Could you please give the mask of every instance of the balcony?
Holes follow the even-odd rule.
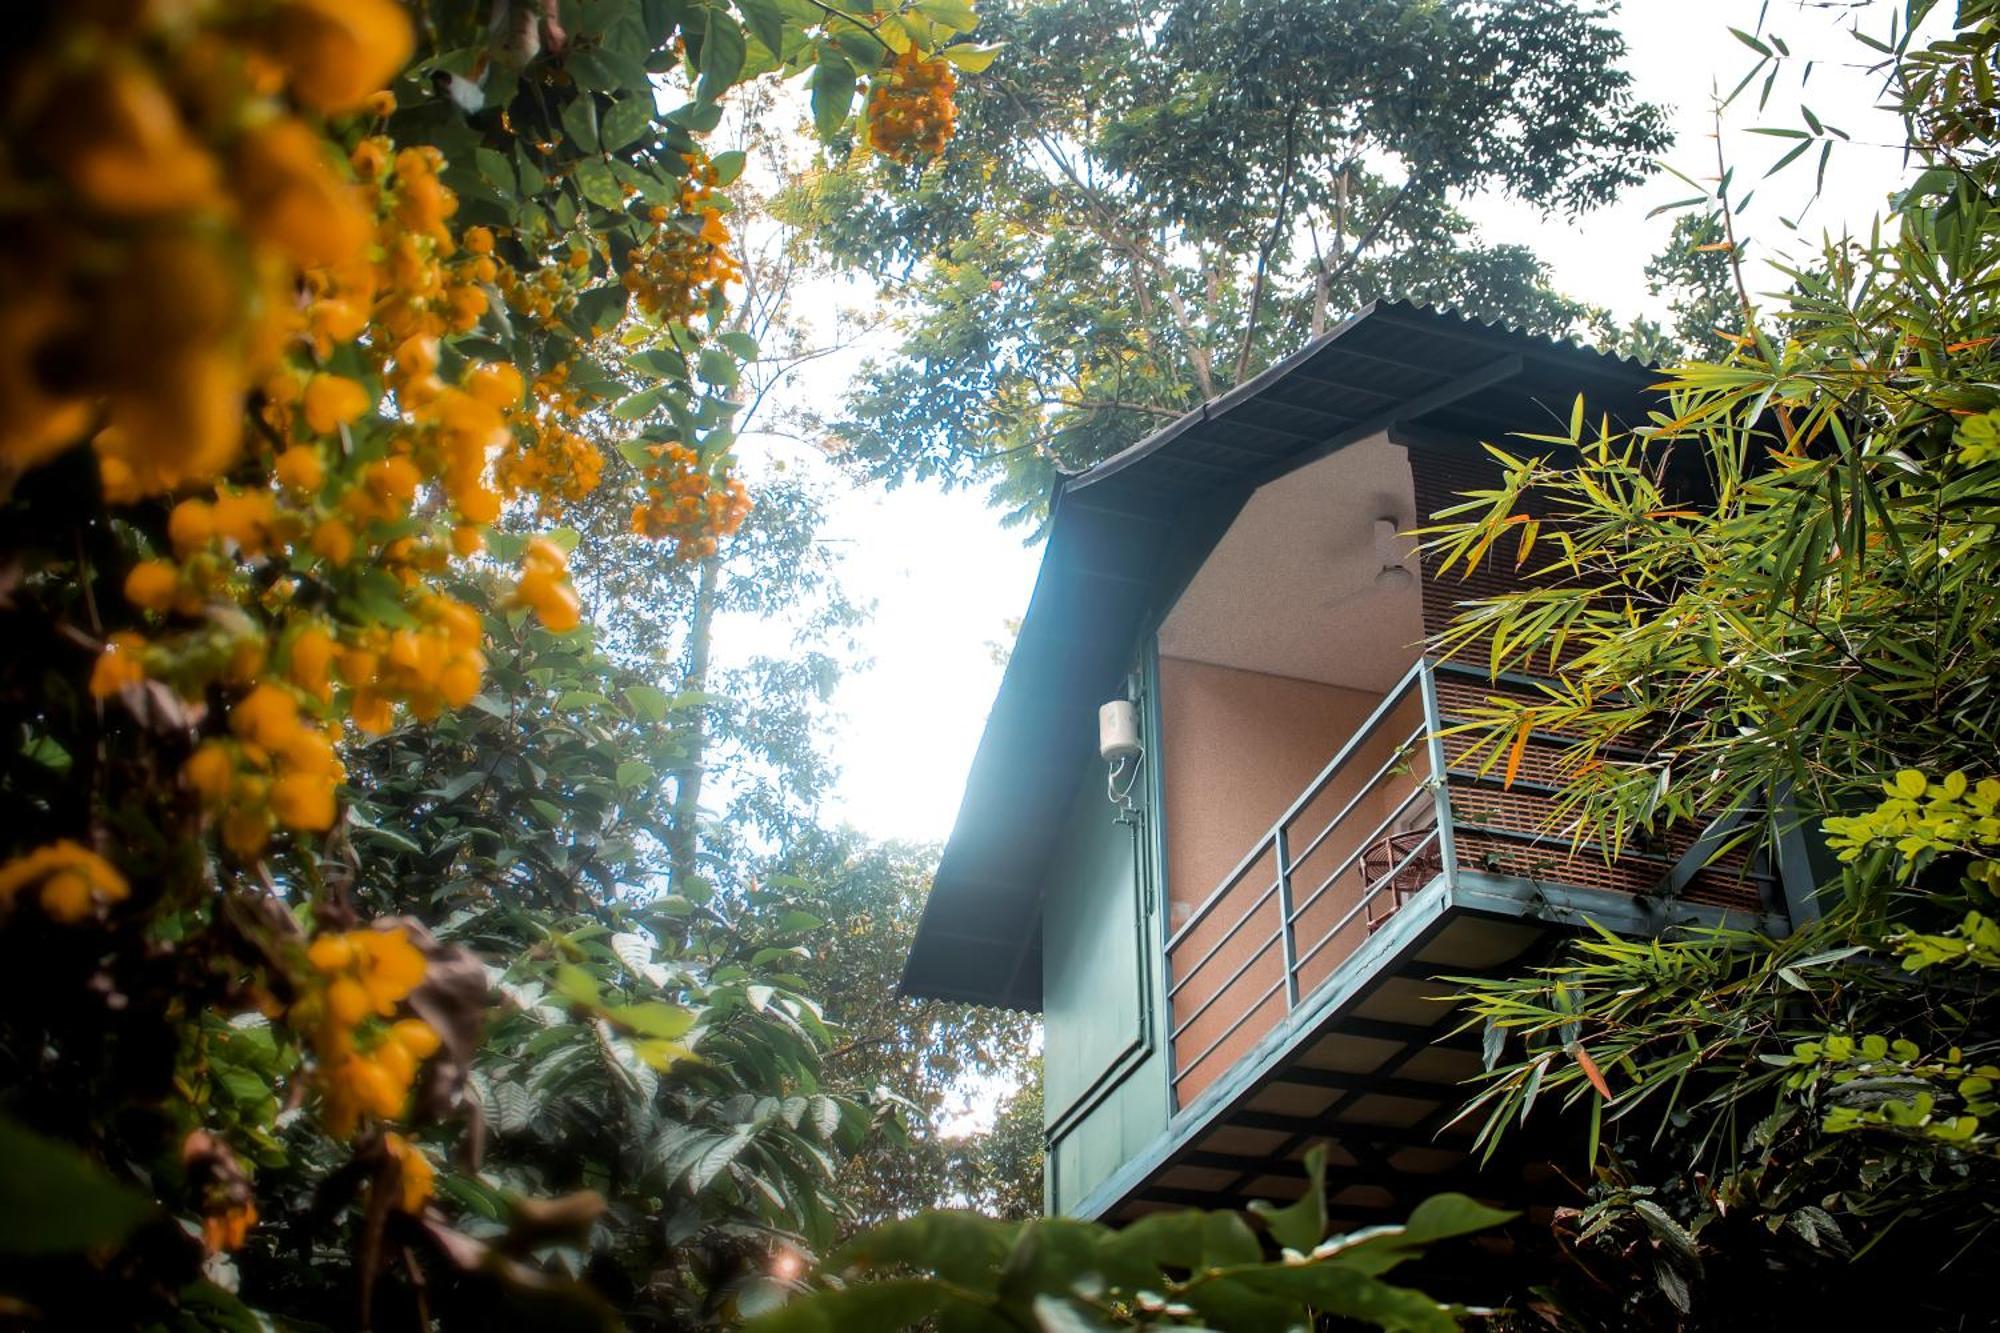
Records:
[[[1425,1188],[1462,1187],[1465,1141],[1443,1130],[1478,1064],[1476,1043],[1452,1033],[1443,974],[1502,972],[1528,965],[1550,935],[1592,920],[1623,933],[1651,933],[1677,922],[1732,922],[1783,933],[1783,908],[1766,861],[1741,851],[1713,858],[1716,832],[1689,826],[1652,847],[1612,857],[1551,830],[1560,755],[1572,736],[1533,733],[1511,784],[1476,772],[1469,736],[1452,731],[1498,694],[1533,695],[1534,682],[1422,659],[1409,669],[1229,871],[1174,926],[1165,944],[1169,1075],[1174,1123],[1169,1149],[1128,1201],[1127,1213],[1202,1197],[1284,1197],[1297,1190],[1297,1158],[1314,1139],[1331,1138],[1350,1169],[1356,1209],[1386,1205],[1402,1175],[1431,1176]]]

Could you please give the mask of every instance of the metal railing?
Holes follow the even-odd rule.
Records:
[[[1235,1039],[1254,1041],[1261,1031],[1244,1034],[1246,1024],[1281,994],[1288,1014],[1403,903],[1411,871],[1451,874],[1454,860],[1450,796],[1434,665],[1421,659],[1393,688],[1244,857],[1172,933],[1166,943],[1171,1072],[1177,1103],[1181,1084]],[[1180,1059],[1181,1044],[1190,1038],[1200,1044],[1191,1057]],[[1320,823],[1323,804],[1338,807]]]

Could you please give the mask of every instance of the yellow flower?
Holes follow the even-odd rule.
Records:
[[[362,1022],[373,1011],[368,993],[353,977],[340,976],[328,985],[326,1000],[329,1015],[337,1024],[351,1028]]]
[[[420,1213],[433,1191],[434,1169],[426,1156],[413,1144],[399,1135],[391,1133],[384,1135],[384,1145],[395,1164],[397,1188],[396,1208],[413,1215]]]
[[[242,206],[245,226],[253,235],[278,247],[295,262],[306,267],[338,266],[362,255],[372,229],[352,186],[334,175],[325,140],[298,120],[281,118],[245,134],[237,154],[233,178]]]
[[[318,626],[310,625],[297,633],[290,645],[287,672],[289,679],[302,690],[324,701],[330,697],[331,683],[329,678],[337,646],[329,633]]]
[[[466,376],[465,389],[475,399],[497,409],[508,409],[519,405],[525,390],[520,372],[510,363],[490,363],[477,366]]]
[[[259,806],[239,805],[229,809],[222,819],[222,838],[224,845],[231,853],[246,860],[257,856],[269,840],[271,824],[268,812]]]
[[[320,489],[324,476],[324,467],[317,448],[307,445],[296,445],[279,452],[274,465],[274,475],[280,484],[296,492],[309,494]]]
[[[189,786],[211,804],[219,804],[227,798],[234,779],[235,767],[224,742],[211,740],[203,743],[185,763],[182,773]]]
[[[184,557],[208,544],[216,533],[212,508],[207,502],[199,499],[187,499],[177,503],[169,515],[168,528],[170,541],[177,556]]]
[[[134,633],[122,631],[112,635],[93,667],[88,689],[94,698],[107,698],[130,686],[141,683],[145,678],[145,670],[138,657],[146,645],[145,639]]]
[[[343,934],[323,934],[312,941],[308,948],[308,960],[320,971],[331,973],[343,971],[352,966],[354,955],[353,947]]]
[[[40,900],[44,910],[51,919],[71,925],[89,915],[93,906],[93,892],[89,880],[77,872],[65,870],[51,875],[42,886]]]
[[[153,76],[134,62],[104,66],[60,85],[51,97],[42,135],[44,149],[75,190],[97,209],[123,215],[169,212],[200,206],[214,198],[218,165],[189,130],[173,100]]]
[[[44,351],[64,336],[77,316],[72,304],[52,292],[12,292],[0,313],[0,400],[9,406],[0,421],[0,460],[20,472],[40,464],[83,438],[89,426],[91,410],[88,400],[45,381]],[[107,483],[107,493],[117,489]]]
[[[302,405],[306,421],[311,430],[319,434],[331,434],[341,425],[354,421],[372,406],[372,401],[364,387],[352,379],[330,374],[314,375],[305,388]]]
[[[153,612],[164,612],[173,605],[179,591],[179,572],[171,562],[156,559],[140,562],[130,570],[125,581],[123,591],[128,602],[141,609]]]
[[[129,886],[123,875],[105,859],[72,840],[62,839],[0,865],[0,903],[9,903],[25,888],[39,885],[39,900],[45,913],[52,919],[69,925],[84,919],[100,904],[116,903],[129,897]]]
[[[290,0],[273,10],[265,37],[274,56],[290,72],[292,93],[302,103],[319,111],[342,112],[363,106],[401,70],[413,50],[414,34],[405,11],[391,0]]]
[[[391,1026],[389,1038],[411,1054],[418,1062],[426,1059],[439,1049],[441,1042],[438,1034],[428,1023],[417,1018],[399,1020]]]
[[[377,1012],[385,1017],[393,1013],[396,1004],[408,996],[422,981],[426,967],[424,956],[403,930],[394,929],[352,932],[350,938],[355,947],[358,975]]]
[[[269,751],[279,750],[293,737],[300,725],[296,700],[281,687],[267,682],[258,684],[230,713],[230,728],[240,737]]]
[[[211,1253],[240,1249],[247,1239],[248,1233],[258,1220],[259,1214],[253,1201],[229,1205],[222,1213],[206,1215],[203,1220],[203,1240],[205,1248]]]
[[[273,782],[269,795],[270,809],[279,822],[291,828],[309,831],[324,831],[332,827],[336,816],[335,783],[327,777],[314,773],[292,772],[281,775]]]
[[[352,558],[355,547],[355,539],[352,529],[343,521],[337,518],[329,518],[320,522],[315,528],[311,537],[310,548],[314,554],[336,567],[344,567]]]

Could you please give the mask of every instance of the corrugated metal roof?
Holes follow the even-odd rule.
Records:
[[[1271,368],[1086,472],[1064,479],[1056,492],[1042,568],[975,760],[905,971],[905,993],[1038,1011],[1041,1001],[1040,906],[1044,872],[1080,780],[1094,763],[1095,708],[1116,690],[1139,644],[1257,486],[1390,425],[1417,426],[1469,440],[1560,429],[1578,392],[1595,411],[1639,421],[1655,371],[1637,362],[1461,316],[1398,303],[1376,303]]]

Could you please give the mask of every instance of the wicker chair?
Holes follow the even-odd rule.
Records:
[[[1434,825],[1388,833],[1369,846],[1361,858],[1365,925],[1370,935],[1380,928],[1399,908],[1433,879],[1442,869],[1441,855]]]

